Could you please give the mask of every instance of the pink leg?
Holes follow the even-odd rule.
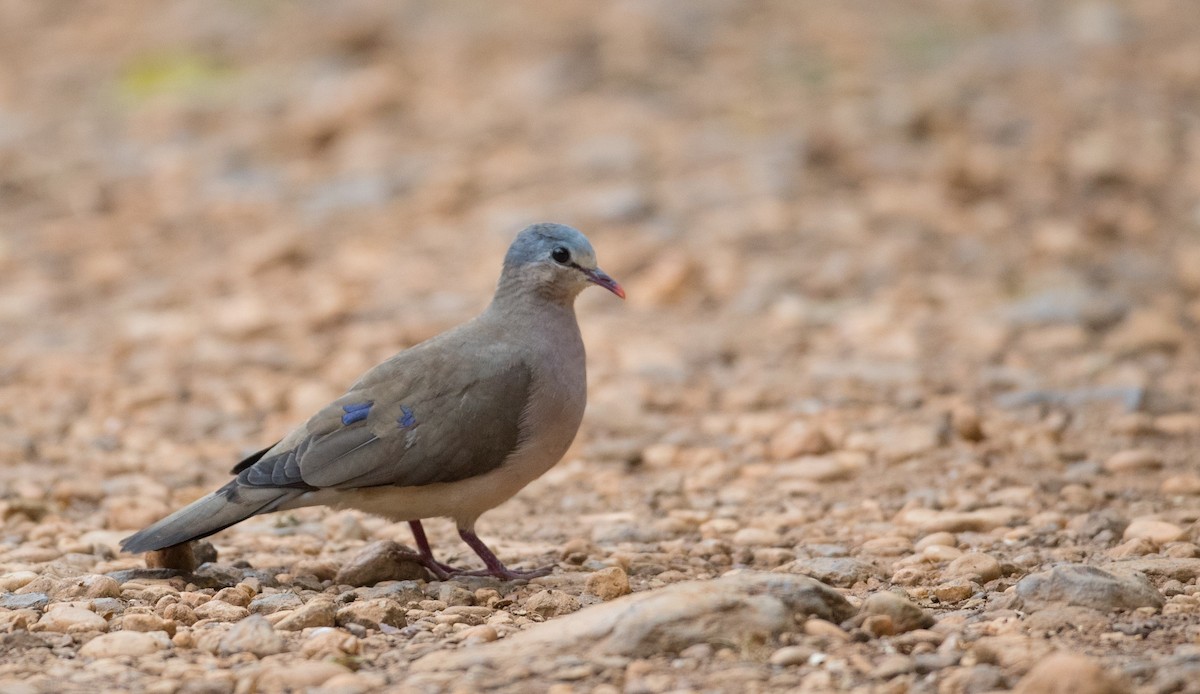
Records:
[[[460,575],[490,575],[503,580],[524,580],[548,575],[554,567],[549,566],[527,571],[512,570],[507,568],[472,530],[459,528],[459,535],[477,554],[485,563],[487,567],[485,571],[461,572]]]
[[[440,580],[445,580],[455,575],[460,574],[464,571],[438,561],[434,556],[420,520],[409,521],[410,528],[419,552],[417,560]]]

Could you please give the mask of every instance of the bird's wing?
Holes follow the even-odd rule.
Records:
[[[531,371],[525,363],[502,350],[485,348],[489,354],[464,356],[462,351],[421,351],[406,359],[402,353],[363,378],[351,391],[313,416],[307,423],[256,459],[252,456],[236,467],[238,483],[243,486],[309,489],[384,486],[415,486],[463,480],[496,469],[520,444],[522,417],[532,389]]]

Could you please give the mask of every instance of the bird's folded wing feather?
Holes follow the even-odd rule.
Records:
[[[530,369],[519,357],[493,348],[489,353],[465,359],[461,350],[452,353],[402,353],[368,373],[351,391],[325,408],[275,446],[249,457],[233,469],[239,484],[244,486],[312,489],[384,486],[417,486],[466,479],[498,468],[520,443],[522,420],[532,387]]]

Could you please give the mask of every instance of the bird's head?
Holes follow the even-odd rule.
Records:
[[[587,238],[579,230],[560,224],[543,223],[530,226],[521,231],[511,245],[506,255],[501,283],[502,288],[506,281],[515,281],[544,295],[572,300],[576,295],[590,284],[601,286],[621,298],[625,298],[625,291],[616,281],[599,268],[593,248]]]

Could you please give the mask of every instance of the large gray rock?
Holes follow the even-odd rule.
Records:
[[[1046,607],[1068,605],[1091,608],[1103,612],[1114,610],[1130,610],[1142,607],[1162,608],[1165,599],[1144,575],[1134,573],[1124,574],[1115,574],[1085,565],[1062,565],[1049,570],[1027,576],[1016,584],[1017,607],[1032,612]]]
[[[368,545],[339,571],[335,579],[338,584],[357,586],[372,586],[383,581],[399,581],[428,578],[428,573],[422,565],[412,559],[416,553],[409,548],[389,540],[382,540]]]
[[[708,581],[683,582],[647,592],[633,594],[550,621],[496,642],[451,652],[435,652],[417,661],[412,667],[421,670],[457,670],[479,665],[489,666],[536,653],[551,655],[570,653],[581,657],[615,655],[638,657],[677,652],[697,643],[738,642],[769,636],[791,629],[808,617],[816,617],[837,623],[850,617],[856,611],[836,590],[809,577],[778,573],[743,573]]]

